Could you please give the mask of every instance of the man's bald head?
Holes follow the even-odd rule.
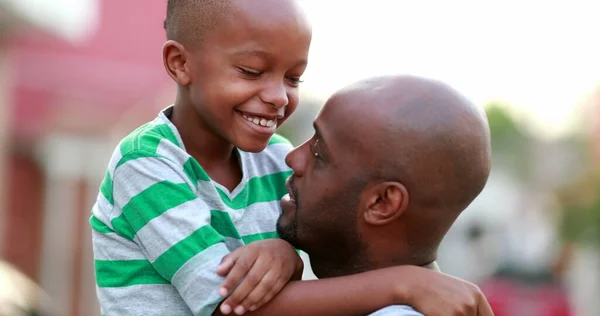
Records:
[[[486,184],[491,169],[491,151],[489,127],[484,112],[451,87],[440,82],[411,76],[394,76],[373,78],[359,82],[339,92],[331,98],[321,115],[325,116],[329,112],[339,120],[335,125],[340,130],[328,132],[341,138],[338,143],[348,146],[344,150],[354,152],[349,158],[348,170],[353,166],[356,171],[346,170],[363,179],[362,183],[397,183],[406,189],[404,210],[397,211],[404,215],[390,228],[393,233],[389,234],[390,242],[399,237],[406,242],[404,248],[418,264],[434,260],[437,248],[448,230],[459,215],[478,195]]]
[[[378,178],[398,181],[405,185],[410,193],[411,203],[416,207],[441,207],[452,210],[461,211],[481,192],[489,175],[491,164],[491,153],[489,129],[484,112],[451,87],[440,82],[411,76],[397,76],[373,78],[359,82],[337,93],[333,98],[339,99],[334,104],[344,104],[343,110],[350,120],[355,120],[355,127],[348,130],[345,136],[358,147],[359,157],[368,161],[365,165],[368,176]]]
[[[282,201],[283,212],[277,225],[280,236],[310,254],[313,269],[320,277],[348,274],[401,264],[425,265],[435,260],[437,249],[445,234],[457,217],[483,189],[490,171],[491,155],[489,130],[485,116],[482,111],[453,89],[439,82],[410,76],[395,76],[369,79],[352,85],[334,94],[327,102],[314,122],[315,134],[311,139],[288,154],[286,161],[294,172],[289,182],[290,202]]]
[[[167,35],[167,39],[176,41],[186,45],[193,45],[202,41],[208,31],[215,27],[226,15],[228,10],[231,6],[232,0],[168,0],[167,7],[167,16],[164,25]]]

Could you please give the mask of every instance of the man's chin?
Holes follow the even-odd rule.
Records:
[[[280,238],[286,241],[296,248],[298,249],[299,248],[297,235],[296,229],[296,225],[292,223],[288,223],[287,225],[283,225],[281,222],[282,219],[281,216],[277,223],[276,228],[278,234]]]

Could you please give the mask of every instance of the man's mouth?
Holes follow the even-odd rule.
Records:
[[[276,118],[270,118],[251,114],[243,112],[240,112],[243,118],[248,121],[258,126],[267,127],[276,127],[277,125],[278,119]]]
[[[296,201],[296,197],[295,193],[296,191],[293,185],[292,181],[293,181],[291,177],[286,181],[286,187],[288,192],[289,198],[290,196],[290,201],[294,202]]]

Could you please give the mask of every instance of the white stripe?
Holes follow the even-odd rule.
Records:
[[[119,143],[119,145],[114,151],[109,162],[108,169],[109,175],[110,173],[111,178],[113,177],[114,171],[117,165],[121,159],[122,158],[122,154],[120,150],[120,147],[121,143]]]
[[[243,240],[231,237],[226,237],[225,240],[225,244],[228,250],[231,252],[243,246],[244,246]]]
[[[146,258],[138,245],[134,242],[118,235],[115,233],[102,233],[92,230],[92,238],[94,258],[96,260],[145,260]]]
[[[175,288],[169,284],[145,284],[114,288],[97,288],[99,299],[101,303],[103,314],[106,316],[118,316],[122,315],[135,316],[193,315]]]
[[[259,222],[265,217],[270,219],[275,218],[275,222],[281,211],[279,200],[256,203],[250,205],[244,209],[235,210],[227,206],[222,200],[216,191],[212,182],[206,181],[198,181],[198,191],[200,196],[208,206],[209,210],[217,210],[227,212],[238,229],[241,222],[246,223],[252,220],[255,220]],[[251,234],[258,233],[257,229],[253,229],[251,233],[249,229],[247,234]],[[272,226],[268,231],[274,231],[275,223],[273,221]],[[246,231],[246,227],[241,227],[240,234],[242,230]],[[260,225],[266,228],[271,227],[268,225]],[[243,235],[247,235],[245,232]]]
[[[292,148],[289,144],[281,143],[271,145],[261,153],[252,153],[242,152],[243,162],[247,172],[246,177],[247,179],[251,179],[255,177],[260,177],[272,174],[292,170],[285,164],[285,158],[286,156]]]
[[[211,181],[207,181],[199,180],[197,183],[197,193],[201,199],[203,199],[210,209],[213,210],[217,209],[222,210],[226,207],[215,187]]]
[[[183,169],[183,167],[187,161],[191,156],[186,152],[171,142],[167,139],[161,139],[158,145],[156,153],[160,156],[168,159],[173,161]]]
[[[223,242],[210,247],[197,255],[184,264],[174,275],[172,281],[193,312],[198,315],[211,315],[223,298],[218,295],[218,289],[224,278],[216,274],[216,270],[220,263],[222,258],[229,253]]]
[[[145,250],[148,259],[153,262],[166,251],[179,242],[189,236],[201,227],[210,223],[210,210],[206,204],[198,198],[197,199],[187,202],[171,209],[148,222],[136,235],[135,240],[142,244]]]
[[[129,161],[119,167],[113,181],[113,196],[115,207],[111,216],[111,220],[122,214],[120,208],[127,204],[131,199],[151,186],[162,181],[169,181],[175,183],[186,183],[192,186],[187,177],[179,167],[169,160],[154,157],[142,158]]]
[[[113,207],[105,197],[102,193],[98,193],[97,200],[92,209],[92,214],[99,220],[112,229],[114,229],[110,221],[109,214],[113,211]]]
[[[225,210],[230,216],[240,235],[240,236],[244,236],[267,232],[273,232],[276,228],[276,222],[281,212],[279,201],[271,201],[267,202],[255,203],[246,208],[241,210],[233,210],[228,208]]]

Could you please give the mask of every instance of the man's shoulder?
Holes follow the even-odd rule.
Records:
[[[423,315],[415,310],[411,307],[406,305],[393,305],[386,307],[375,312],[369,315],[370,316],[423,316]]]

